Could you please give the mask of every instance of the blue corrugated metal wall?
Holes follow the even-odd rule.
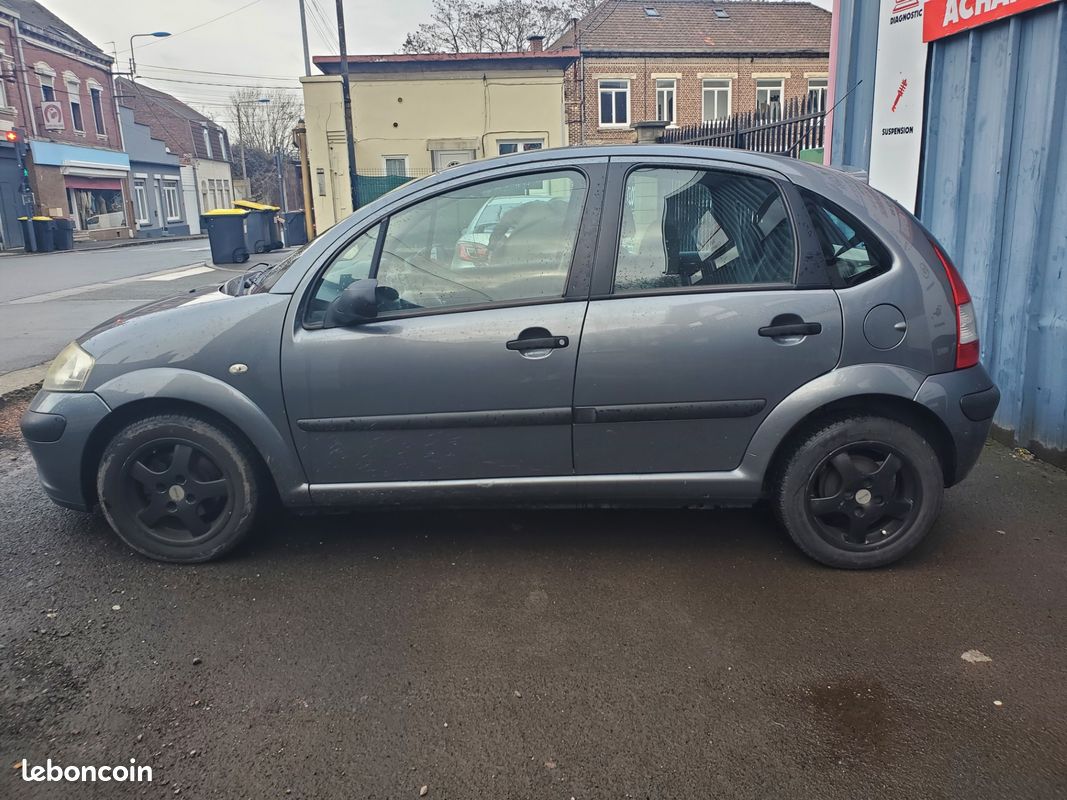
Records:
[[[949,250],[973,295],[981,323],[982,358],[1004,395],[994,423],[1018,443],[1055,462],[1067,466],[1067,143],[1067,1],[936,42],[930,49],[919,216]],[[877,39],[877,20],[851,40],[841,39],[841,50],[873,50]],[[869,163],[869,139],[863,161],[846,147],[842,158],[834,152],[833,163]],[[852,117],[864,116],[862,106],[852,104]],[[842,0],[842,6],[861,5],[855,0]],[[843,79],[839,56],[838,81]]]
[[[877,37],[880,11],[880,3],[875,0],[858,1],[842,0],[833,22],[838,29],[839,46],[835,68],[835,93],[837,98],[848,97],[832,111],[831,151],[833,164],[855,167],[867,170],[869,166]]]

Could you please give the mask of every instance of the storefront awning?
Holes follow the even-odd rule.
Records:
[[[121,181],[115,178],[105,178],[76,176],[66,175],[64,178],[66,188],[73,189],[121,190],[122,186]]]

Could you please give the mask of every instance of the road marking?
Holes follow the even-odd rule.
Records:
[[[205,265],[202,265],[180,271],[149,277],[141,278],[145,281],[170,281],[182,278],[213,271],[213,269]]]
[[[126,277],[108,281],[67,288],[7,301],[6,305],[41,303],[131,283],[138,282],[177,272],[186,272],[195,267],[207,272],[212,270],[201,262],[183,265],[152,273]]]

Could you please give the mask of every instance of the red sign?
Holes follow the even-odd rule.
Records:
[[[923,41],[929,42],[1049,4],[1059,0],[927,0],[923,10]]]

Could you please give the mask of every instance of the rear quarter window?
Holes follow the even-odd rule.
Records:
[[[851,214],[826,198],[802,188],[800,192],[812,221],[827,264],[835,270],[845,286],[852,286],[886,272],[890,268],[891,258],[887,250],[876,237]]]

